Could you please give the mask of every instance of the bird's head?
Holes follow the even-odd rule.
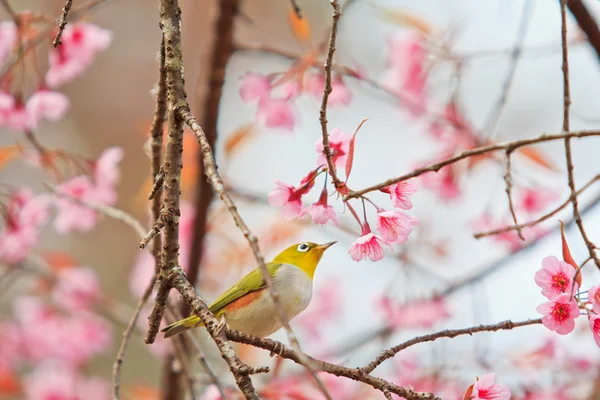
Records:
[[[296,266],[301,269],[312,279],[317,266],[325,250],[337,242],[337,240],[323,244],[319,244],[311,242],[305,242],[296,244],[289,247],[277,255],[273,261],[274,263],[283,264],[291,264]]]

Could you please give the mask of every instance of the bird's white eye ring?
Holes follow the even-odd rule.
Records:
[[[305,243],[301,243],[303,244],[298,245],[297,250],[301,252],[307,252],[309,249],[309,245]]]

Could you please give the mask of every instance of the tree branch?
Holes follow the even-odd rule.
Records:
[[[62,13],[58,23],[58,29],[55,37],[53,41],[53,47],[57,47],[62,44],[61,39],[64,30],[67,24],[67,17],[70,11],[72,6],[73,0],[67,0],[62,10]]]
[[[600,30],[597,23],[586,7],[582,0],[568,0],[567,6],[572,14],[575,18],[579,26],[587,37],[590,44],[593,48],[600,61]]]

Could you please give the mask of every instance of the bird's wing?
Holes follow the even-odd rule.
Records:
[[[214,302],[209,307],[212,313],[216,315],[221,310],[228,305],[246,295],[249,293],[260,290],[266,287],[265,283],[263,280],[261,272],[259,268],[258,268],[251,271],[238,282],[224,293]],[[272,277],[281,266],[281,264],[271,263],[267,263],[266,265],[270,275]]]

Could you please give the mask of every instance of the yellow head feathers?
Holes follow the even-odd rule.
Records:
[[[280,264],[292,264],[303,270],[312,280],[317,266],[325,250],[337,242],[334,241],[323,244],[319,244],[311,242],[305,242],[293,245],[284,250],[273,259],[273,263]]]

